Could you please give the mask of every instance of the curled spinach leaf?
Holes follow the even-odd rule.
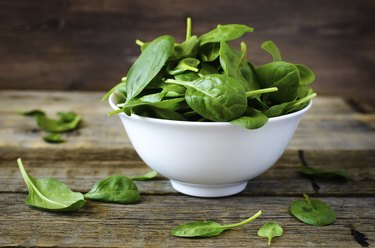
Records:
[[[104,179],[97,182],[89,192],[84,195],[84,198],[98,201],[116,203],[124,204],[128,204],[135,203],[140,201],[140,194],[138,189],[134,182],[130,178],[125,176],[116,175],[114,176],[110,176]]]
[[[169,69],[167,69],[167,72],[171,75],[175,75],[180,74],[186,71],[190,71],[197,72],[199,71],[198,66],[200,63],[201,62],[197,59],[193,58],[186,58],[181,60],[180,60],[177,65],[173,68]]]
[[[172,230],[172,235],[179,237],[189,238],[200,237],[204,238],[216,236],[220,234],[224,231],[230,229],[244,225],[254,220],[262,214],[261,210],[251,217],[241,222],[227,225],[222,225],[214,221],[197,221],[185,223],[180,225],[176,227]]]
[[[30,176],[26,171],[21,160],[20,157],[17,161],[20,171],[29,191],[29,194],[24,202],[29,205],[43,210],[61,212],[74,211],[82,208],[85,203],[84,197],[81,193],[72,191],[63,183],[55,179],[36,179]]]
[[[58,112],[59,119],[52,119],[48,118],[44,112],[40,110],[31,110],[31,111],[20,113],[26,116],[33,116],[36,121],[37,124],[42,130],[54,133],[58,133],[71,131],[77,129],[81,119],[79,115],[73,112]]]
[[[279,50],[277,46],[272,42],[274,41],[266,41],[261,44],[261,47],[271,55],[273,59],[273,61],[282,61],[281,55]]]

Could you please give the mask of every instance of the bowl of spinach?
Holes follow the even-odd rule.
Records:
[[[178,191],[190,195],[204,197],[218,197],[236,194],[245,188],[248,180],[252,179],[271,167],[282,155],[294,133],[302,116],[311,106],[311,99],[317,95],[309,86],[315,79],[314,73],[305,65],[283,61],[278,48],[272,41],[266,41],[260,47],[272,56],[272,61],[266,64],[255,66],[247,57],[247,46],[245,42],[240,42],[240,50],[229,43],[240,38],[247,33],[252,32],[253,28],[240,24],[231,24],[221,25],[200,36],[192,35],[190,17],[187,21],[186,39],[178,44],[172,36],[163,35],[149,42],[135,41],[140,47],[141,53],[129,70],[126,76],[104,96],[102,100],[108,99],[113,110],[108,115],[118,114],[135,149],[145,163],[162,175],[170,179],[173,187]]]

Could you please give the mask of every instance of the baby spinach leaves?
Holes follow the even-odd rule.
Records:
[[[34,117],[35,120],[39,128],[43,130],[52,133],[43,137],[43,140],[49,143],[61,143],[64,141],[59,133],[68,132],[77,129],[81,121],[81,117],[77,114],[73,112],[59,112],[56,114],[60,117],[57,119],[52,119],[48,117],[45,112],[35,109],[37,110],[33,110],[25,112],[20,112],[21,115]]]
[[[126,90],[127,94],[126,103],[127,103],[139,94],[156,75],[157,75],[173,52],[174,40],[172,36],[165,35],[157,38],[148,45],[131,67],[127,75],[126,86]]]
[[[137,187],[131,179],[125,176],[115,175],[116,176],[111,176],[97,182],[89,192],[84,195],[84,198],[98,201],[119,203],[124,204],[136,203],[136,202],[140,201],[140,195],[139,191]]]
[[[304,199],[300,199],[295,201],[291,204],[290,209],[291,214],[301,221],[307,224],[317,226],[322,226],[331,224],[335,222],[336,218],[336,213],[330,206],[323,202],[319,200],[309,198],[309,196],[304,193]]]
[[[179,237],[190,238],[199,237],[203,238],[212,237],[219,235],[224,231],[230,229],[241,226],[250,222],[254,220],[262,214],[261,210],[251,217],[241,222],[227,225],[222,225],[214,221],[197,221],[185,223],[178,226],[174,228],[171,232],[173,236]]]
[[[30,176],[26,171],[21,160],[20,157],[17,161],[20,171],[29,191],[29,195],[27,197],[25,201],[28,205],[44,210],[51,211],[59,211],[63,212],[68,211],[74,211],[80,209],[85,203],[84,197],[81,193],[72,191],[63,183],[55,179],[36,179]]]
[[[173,38],[167,35],[161,36],[150,42],[135,41],[141,48],[141,54],[129,71],[127,76],[122,79],[120,84],[111,89],[104,97],[105,100],[112,92],[119,110],[111,111],[110,115],[123,112],[128,115],[135,113],[149,117],[189,121],[208,121],[231,122],[247,129],[261,128],[271,118],[300,110],[307,106],[309,102],[316,94],[308,85],[316,79],[314,73],[306,66],[283,61],[280,51],[274,42],[270,41],[265,42],[260,46],[273,57],[273,62],[258,66],[254,66],[249,60],[246,42],[240,42],[240,50],[236,49],[230,42],[241,37],[245,34],[254,31],[250,26],[239,24],[233,24],[219,25],[215,28],[199,36],[193,35],[191,18],[187,18],[186,39],[181,43],[175,42]],[[176,85],[183,86],[186,90],[175,90]],[[171,87],[164,87],[167,83]]]
[[[267,222],[257,231],[258,236],[268,238],[268,245],[271,245],[271,242],[274,237],[279,237],[283,235],[283,230],[281,226],[277,223],[271,222]]]

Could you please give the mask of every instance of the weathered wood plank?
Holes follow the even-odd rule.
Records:
[[[304,193],[328,196],[370,196],[375,194],[375,174],[373,168],[375,157],[375,151],[304,151],[305,159],[309,165],[318,168],[327,168],[346,171],[351,175],[353,180],[348,182],[340,182],[329,180],[315,180],[315,184],[319,186],[319,190],[314,189],[311,180],[298,172],[301,161],[297,151],[287,151],[274,167],[258,177],[250,181],[245,191],[240,195],[257,196],[295,196]],[[63,181],[69,185],[72,189],[86,193],[96,181],[113,174],[132,175],[142,174],[150,169],[137,157],[127,158],[121,155],[125,153],[118,153],[107,150],[97,150],[77,152],[70,152],[69,158],[62,155],[67,151],[49,152],[42,150],[12,149],[0,149],[0,167],[2,172],[0,176],[0,192],[27,192],[15,161],[17,157],[22,157],[25,165],[31,175],[40,178],[52,177]],[[143,193],[148,195],[153,194],[178,194],[171,186],[167,180],[161,176],[156,180],[145,182],[136,182]]]
[[[246,23],[255,27],[255,34],[250,34],[243,39],[249,42],[249,56],[257,65],[271,59],[259,47],[262,41],[272,39],[279,45],[285,60],[308,64],[317,73],[316,90],[322,94],[341,95],[358,99],[372,101],[375,97],[371,89],[374,78],[372,71],[375,51],[372,45],[374,41],[373,14],[375,6],[371,0],[348,1],[350,0],[312,1],[305,0],[297,2],[290,0],[279,2],[270,0],[249,2],[245,0],[237,0],[235,4],[225,0],[217,0],[214,4],[206,1],[188,0],[183,3],[168,0],[144,1],[119,0],[115,1],[101,0],[85,1],[51,0],[41,0],[37,3],[24,0],[1,0],[0,5],[2,12],[0,19],[0,89],[40,89],[101,90],[107,89],[124,75],[139,52],[138,47],[133,43],[137,37],[148,41],[157,35],[169,33],[176,36],[178,40],[184,39],[185,17],[190,15],[194,21],[193,31],[198,34],[206,31],[220,23]],[[8,73],[14,70],[18,73]]]
[[[272,221],[280,223],[284,229],[284,237],[273,239],[273,245],[280,247],[360,247],[351,234],[352,230],[358,231],[365,235],[370,246],[374,243],[375,230],[373,228],[375,212],[374,206],[375,198],[323,198],[337,211],[337,220],[335,224],[324,227],[315,227],[302,224],[291,216],[288,209],[291,202],[297,198],[285,197],[258,197],[238,196],[215,199],[203,199],[184,196],[144,196],[141,203],[133,205],[119,205],[90,202],[80,211],[73,213],[63,214],[43,212],[30,208],[24,204],[25,194],[0,194],[0,224],[0,246],[23,246],[44,247],[48,246],[67,247],[209,247],[267,247],[266,239],[256,236],[257,229],[265,222]],[[217,237],[209,239],[182,239],[171,236],[170,231],[174,226],[188,221],[213,219],[222,223],[232,223],[245,219],[259,210],[263,210],[264,214],[252,223],[235,230],[228,231]]]
[[[0,111],[0,147],[15,147],[63,149],[92,148],[131,149],[131,145],[117,116],[107,117],[106,113],[110,110],[107,103],[100,103],[99,99],[105,93],[73,92],[69,93],[59,92],[11,91],[0,91],[0,96],[2,100],[2,107]],[[305,149],[343,149],[347,150],[354,149],[373,149],[375,145],[375,112],[361,113],[355,112],[351,106],[339,97],[319,97],[314,100],[313,106],[303,118],[294,137],[287,148],[292,150]],[[62,135],[67,139],[66,143],[57,145],[45,143],[41,138],[42,134],[38,129],[33,119],[18,115],[16,110],[29,110],[39,108],[52,115],[59,111],[73,110],[82,115],[83,122],[81,128],[77,131]]]

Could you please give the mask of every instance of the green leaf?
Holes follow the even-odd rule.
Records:
[[[302,164],[300,168],[300,172],[305,175],[311,176],[315,178],[326,179],[332,179],[343,180],[347,181],[351,179],[350,175],[346,172],[341,170],[330,170],[324,169],[314,168],[310,166],[306,166]]]
[[[22,115],[27,116],[33,117],[39,115],[46,115],[45,112],[41,111],[43,110],[34,109],[34,110],[24,112],[22,111],[18,111],[18,113]]]
[[[268,245],[271,245],[271,242],[274,237],[279,237],[283,235],[283,230],[281,226],[277,223],[271,222],[266,222],[258,231],[258,236],[268,238]]]
[[[78,192],[74,192],[69,189],[65,184],[55,179],[36,179],[30,176],[26,171],[21,160],[20,157],[17,161],[20,171],[29,191],[29,193],[25,201],[25,203],[29,205],[43,210],[50,211],[59,211],[63,212],[70,211],[74,211],[82,208],[85,203],[85,201],[82,194]]]
[[[190,82],[195,80],[199,78],[199,77],[198,73],[190,71],[187,71],[187,72],[180,74],[174,76],[175,79],[181,81],[186,81]]]
[[[262,214],[262,211],[259,212],[244,221],[238,223],[227,225],[222,225],[214,221],[197,221],[185,223],[178,226],[173,229],[171,233],[175,236],[178,237],[190,238],[197,237],[201,237],[203,238],[216,236],[222,233],[223,231],[246,224],[254,220]]]
[[[182,73],[188,71],[198,72],[199,71],[198,66],[200,63],[201,62],[197,59],[193,58],[187,58],[180,60],[177,65],[173,68],[167,68],[167,70],[168,74],[173,75],[181,74]]]
[[[49,143],[60,143],[64,142],[64,139],[62,139],[61,135],[56,133],[53,133],[46,135],[42,137],[44,141],[45,141]]]
[[[299,81],[300,81],[299,73],[297,67],[293,64],[285,62],[277,61],[279,62],[273,62],[261,66],[256,69],[256,73],[259,80],[259,83],[262,88],[277,87],[279,91],[269,94],[269,98],[276,103],[282,103],[289,102],[295,100],[298,94]]]
[[[191,37],[184,41],[183,43],[179,44],[174,44],[174,47],[173,54],[169,59],[169,61],[175,61],[190,57],[194,57],[197,55],[198,51],[198,37],[196,36],[191,36]]]
[[[129,70],[127,76],[126,91],[127,95],[126,102],[127,103],[135,98],[160,71],[165,64],[165,63],[173,53],[174,41],[173,37],[166,35],[165,36],[161,36],[152,41],[136,60]]]
[[[39,114],[34,116],[34,120],[35,119],[37,124],[42,130],[54,133],[58,133],[71,131],[77,129],[81,119],[79,115],[73,112],[59,112],[58,115],[59,115],[59,119],[51,119],[49,118],[45,115],[41,115]]]
[[[196,112],[207,119],[214,121],[229,121],[238,118],[245,112],[247,105],[246,93],[243,85],[238,81],[230,77],[224,75],[212,74],[197,79],[193,82],[189,82],[173,80],[166,80],[166,83],[175,83],[187,87],[185,98],[188,105]]]
[[[336,214],[334,210],[330,206],[323,202],[319,200],[309,198],[308,195],[304,194],[304,199],[300,199],[295,201],[291,204],[290,210],[291,214],[304,223],[311,225],[318,226],[322,226],[331,224],[335,222],[336,218]]]
[[[144,181],[153,179],[157,177],[158,173],[156,171],[152,170],[142,175],[130,176],[129,178],[134,181]]]
[[[307,85],[311,83],[315,80],[315,75],[313,71],[307,67],[301,64],[295,64],[299,72],[300,76],[300,84],[303,85]]]
[[[255,75],[249,66],[246,57],[247,51],[245,43],[242,43],[243,51],[242,53],[238,51],[232,47],[226,42],[220,42],[220,63],[225,75],[232,77],[241,81],[241,82],[247,90],[253,90],[258,88],[255,77]]]
[[[124,80],[119,83],[112,88],[101,98],[101,102],[103,102],[109,98],[111,94],[115,92],[119,87],[125,86],[126,82],[126,78],[125,76]]]
[[[281,55],[279,50],[277,46],[275,45],[273,41],[269,40],[262,43],[261,47],[271,55],[273,59],[273,61],[282,61]]]
[[[200,57],[203,62],[211,62],[216,60],[219,56],[220,47],[220,43],[216,42],[214,43],[210,43],[204,44],[204,45],[199,47],[199,53]]]
[[[237,119],[231,121],[231,123],[247,129],[255,129],[259,128],[263,126],[268,122],[268,118],[261,112],[255,109],[251,108],[247,108],[243,116],[242,116]]]
[[[203,44],[209,43],[233,40],[239,38],[248,32],[253,32],[253,28],[245,25],[239,24],[228,24],[224,25],[219,25],[214,29],[206,33],[201,35],[199,38],[199,42],[200,46],[205,45]]]
[[[124,204],[128,204],[135,203],[140,201],[140,194],[138,189],[136,185],[130,178],[125,176],[116,175],[114,176],[110,176],[104,179],[97,182],[89,192],[84,195],[84,198],[98,201],[116,203]]]

